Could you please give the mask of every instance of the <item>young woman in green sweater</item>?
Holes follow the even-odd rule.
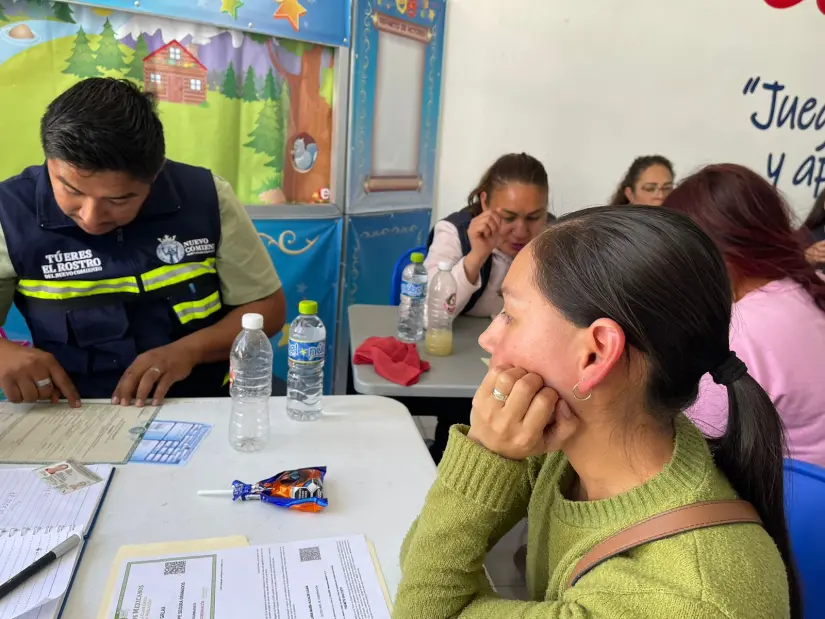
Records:
[[[395,619],[553,619],[634,619],[657,618],[798,619],[801,611],[783,510],[782,471],[783,427],[771,401],[728,347],[732,292],[722,257],[709,238],[684,216],[658,208],[599,207],[562,217],[515,258],[503,285],[504,310],[479,340],[492,355],[489,372],[474,398],[470,427],[454,427],[433,488],[401,551],[402,577],[393,614]],[[578,561],[597,544],[624,528],[682,505],[739,497],[753,504],[763,524],[729,524],[687,532],[630,549],[598,565],[570,587],[567,582]],[[487,583],[483,566],[487,550],[524,517],[528,518],[527,580],[533,602],[500,599]],[[701,376],[708,372],[728,389],[730,413],[726,435],[709,443],[681,412],[694,401]]]

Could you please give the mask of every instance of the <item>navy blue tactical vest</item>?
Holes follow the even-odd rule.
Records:
[[[0,184],[0,219],[11,260],[19,279],[14,301],[31,330],[34,346],[52,354],[69,375],[83,398],[110,398],[123,373],[139,354],[170,343],[220,320],[225,314],[215,262],[221,231],[218,198],[213,176],[208,170],[167,161],[135,220],[114,232],[98,236],[85,233],[57,207],[46,166],[29,167],[20,175]],[[228,363],[198,365],[188,379],[173,385],[168,397],[184,397],[220,395]]]

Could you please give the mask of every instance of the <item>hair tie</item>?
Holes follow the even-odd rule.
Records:
[[[744,362],[740,360],[734,352],[730,351],[726,359],[713,370],[710,373],[715,383],[726,386],[729,386],[744,376],[748,372],[747,367]]]

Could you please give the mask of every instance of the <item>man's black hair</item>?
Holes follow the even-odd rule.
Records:
[[[41,121],[41,142],[46,158],[64,161],[82,170],[124,172],[138,180],[151,183],[163,165],[165,158],[165,145],[163,127],[157,113],[153,94],[142,91],[131,81],[111,78],[89,78],[76,84],[64,92],[50,103]]]

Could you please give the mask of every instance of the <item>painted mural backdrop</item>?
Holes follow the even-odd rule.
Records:
[[[181,22],[150,16],[41,0],[0,0],[0,132],[7,147],[0,161],[0,177],[5,178],[43,160],[38,133],[40,118],[50,100],[77,81],[94,76],[127,78],[156,94],[166,134],[168,157],[211,169],[231,182],[242,201],[248,204],[320,203],[328,201],[331,158],[334,50],[308,43]]]
[[[268,35],[338,46],[348,46],[351,20],[351,0],[127,0],[90,0],[83,3],[98,7],[129,11],[204,23],[229,28],[240,28]]]

